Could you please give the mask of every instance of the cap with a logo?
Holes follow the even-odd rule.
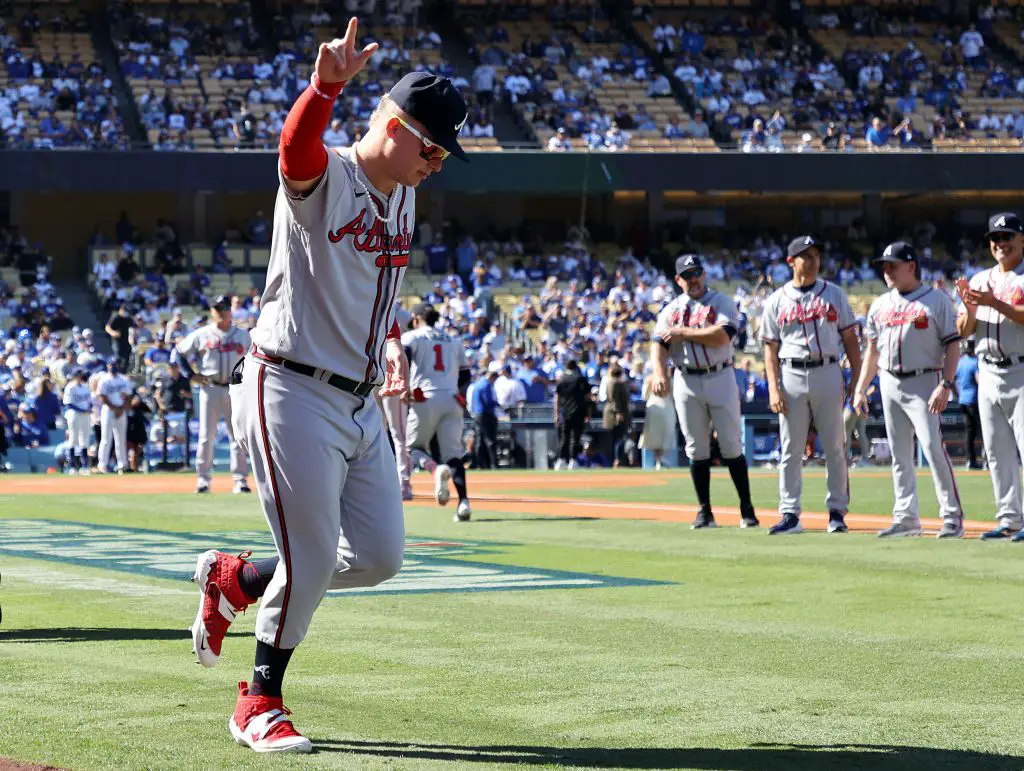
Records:
[[[231,305],[231,295],[219,295],[214,300],[210,307],[219,311],[226,311],[230,309]]]
[[[821,248],[824,244],[816,236],[810,235],[805,235],[797,238],[790,242],[787,248],[787,257],[795,257],[807,250],[811,248]]]
[[[468,112],[464,99],[448,78],[424,72],[412,72],[403,77],[388,93],[388,97],[396,106],[424,125],[430,139],[463,161],[469,160],[456,139],[468,119]]]
[[[918,262],[919,258],[913,246],[903,241],[899,241],[889,244],[880,256],[873,261],[877,262]]]
[[[687,254],[677,258],[675,267],[676,269],[676,275],[685,276],[688,274],[697,274],[704,271],[702,262],[699,256],[695,254]]]
[[[991,216],[989,220],[988,232],[986,233],[986,237],[994,233],[1002,232],[1007,233],[1020,233],[1024,234],[1024,223],[1015,213],[1002,213]]]

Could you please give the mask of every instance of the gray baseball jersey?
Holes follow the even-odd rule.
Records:
[[[658,316],[654,331],[656,337],[673,327],[705,328],[718,325],[729,326],[735,331],[739,326],[739,314],[735,303],[725,295],[710,288],[696,301],[683,292],[662,309]],[[668,351],[669,357],[677,367],[706,369],[716,365],[732,361],[734,356],[734,348],[731,342],[721,346],[706,346],[699,343],[678,341],[671,344]]]
[[[919,370],[938,370],[943,366],[946,345],[959,338],[956,326],[956,314],[951,298],[924,284],[905,296],[894,289],[878,297],[869,308],[865,333],[868,339],[874,340],[879,352],[879,368],[890,372],[903,373]]]
[[[975,349],[979,359],[979,369],[985,369],[988,359],[1002,360],[1014,356],[1024,356],[1024,326],[1007,319],[1004,315],[987,306],[978,306],[977,311],[977,326],[975,331],[976,345]],[[1015,305],[1024,304],[1024,262],[1012,273],[1003,273],[997,266],[977,273],[970,279],[969,284],[972,289],[992,291],[997,298],[1007,303]]]
[[[808,290],[802,291],[789,282],[772,294],[764,304],[760,334],[763,341],[779,342],[779,358],[820,360],[827,357],[838,357],[843,353],[841,333],[857,324],[845,292],[837,285],[819,278]]]
[[[233,326],[224,331],[220,330],[214,323],[209,323],[193,331],[175,346],[178,354],[186,359],[191,367],[201,375],[218,384],[227,385],[234,367],[238,360],[244,357],[250,346],[250,338],[247,330]]]
[[[429,397],[436,394],[455,395],[458,391],[459,369],[467,366],[464,347],[461,341],[456,340],[440,330],[423,326],[403,334],[401,341],[409,353],[410,367],[410,389],[421,389],[423,394]]]
[[[264,352],[364,382],[382,384],[385,370],[383,360],[386,336],[394,321],[396,303],[407,268],[415,218],[415,189],[400,185],[391,195],[389,212],[387,196],[376,190],[356,167],[353,148],[328,150],[328,170],[316,188],[301,199],[291,196],[282,182],[276,203],[274,229],[266,287],[261,300],[261,314],[250,338]],[[387,225],[374,217],[374,208],[387,221]]]

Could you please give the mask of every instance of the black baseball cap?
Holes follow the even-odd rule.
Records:
[[[676,275],[683,276],[690,274],[697,274],[704,271],[704,267],[699,256],[695,254],[687,254],[677,258],[675,267],[676,271]]]
[[[468,112],[464,99],[448,78],[425,72],[412,72],[403,77],[388,93],[388,98],[407,114],[423,124],[432,140],[458,158],[468,163],[468,157],[457,141],[457,136],[468,118]]]
[[[822,241],[813,235],[802,235],[791,241],[787,248],[787,257],[795,257],[812,247],[820,249],[824,245]]]
[[[915,249],[912,245],[902,241],[897,241],[888,245],[880,256],[873,261],[878,262],[892,262],[896,263],[915,262],[920,262]]]
[[[994,233],[1019,233],[1024,234],[1024,223],[1017,214],[1007,212],[994,215],[989,219],[988,231],[985,236],[987,237]]]
[[[211,304],[210,307],[219,311],[226,311],[231,309],[231,295],[226,295],[222,294],[222,295],[217,296]]]

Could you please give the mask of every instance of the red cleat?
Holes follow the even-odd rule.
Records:
[[[294,752],[309,753],[312,749],[312,742],[295,729],[289,717],[291,713],[283,704],[282,697],[269,697],[261,695],[249,695],[247,682],[241,681],[239,685],[239,694],[233,715],[228,724],[231,733],[236,742],[247,746],[257,752],[265,753],[274,752]]]
[[[194,646],[193,650],[201,664],[206,667],[214,667],[220,658],[223,641],[228,629],[239,612],[244,612],[252,601],[243,591],[239,582],[239,574],[250,552],[244,552],[237,557],[211,549],[198,557],[196,570],[192,580],[199,588],[201,595],[197,616],[191,628]]]

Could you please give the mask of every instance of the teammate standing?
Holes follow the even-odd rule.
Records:
[[[381,397],[381,408],[385,418],[396,460],[403,501],[412,500],[413,494],[411,483],[411,459],[407,444],[409,403],[407,394],[394,394]],[[405,310],[397,301],[395,307],[396,323],[403,334],[409,327],[412,317],[409,311]]]
[[[242,681],[229,727],[235,740],[261,752],[310,752],[312,743],[295,729],[282,702],[282,681],[292,653],[306,636],[313,615],[327,589],[373,586],[393,576],[401,568],[405,536],[399,479],[373,392],[383,384],[381,395],[405,393],[405,358],[393,312],[408,262],[415,220],[415,188],[451,154],[466,159],[456,137],[467,117],[466,104],[448,79],[420,71],[404,76],[380,101],[362,138],[351,148],[327,150],[320,141],[341,88],[359,72],[378,46],[374,43],[356,52],[357,21],[352,17],[343,38],[320,46],[310,86],[295,100],[281,133],[278,195],[266,288],[250,354],[236,366],[231,389],[233,427],[250,457],[259,498],[275,542],[277,557],[252,561],[210,550],[199,557],[194,579],[203,595],[192,631],[196,654],[206,667],[217,663],[225,634],[237,612],[263,597],[256,620],[256,652],[251,685]]]
[[[978,399],[983,438],[997,506],[998,527],[980,536],[984,540],[1010,539],[1024,542],[1020,456],[1024,457],[1024,298],[1024,223],[1015,213],[1002,213],[990,218],[987,236],[992,254],[999,264],[976,274],[968,281],[962,277],[956,281],[956,289],[963,304],[957,318],[957,328],[962,337],[975,336],[979,364]]]
[[[844,520],[850,502],[842,406],[844,399],[843,379],[838,362],[841,344],[850,362],[851,382],[857,382],[861,363],[856,324],[847,296],[837,285],[819,278],[822,242],[808,234],[792,241],[787,248],[787,261],[793,271],[793,279],[771,295],[764,303],[761,329],[772,412],[779,414],[781,441],[779,522],[767,531],[772,535],[799,533],[803,531],[801,522],[802,456],[812,418],[826,456],[826,475],[828,491],[825,502],[829,514],[828,533],[849,532]]]
[[[101,404],[101,440],[98,448],[97,469],[105,473],[109,460],[111,444],[113,444],[117,462],[117,474],[123,474],[128,464],[127,441],[127,399],[133,389],[132,383],[122,374],[120,360],[112,357],[108,364],[109,377],[102,381],[98,391],[99,400]]]
[[[940,418],[948,403],[959,358],[959,335],[956,328],[956,313],[951,298],[921,282],[920,259],[911,245],[903,242],[890,243],[876,262],[881,262],[889,292],[878,297],[869,309],[866,327],[867,349],[852,403],[858,414],[866,415],[868,407],[867,388],[879,367],[883,414],[892,454],[894,493],[893,525],[879,533],[880,538],[921,535],[914,456],[915,434],[930,467],[943,522],[938,538],[959,538],[963,536],[963,513],[951,463],[942,440]]]
[[[405,348],[410,365],[410,406],[408,422],[407,447],[410,454],[423,455],[423,466],[434,475],[437,504],[445,506],[449,499],[448,481],[452,481],[459,497],[455,521],[468,521],[472,515],[467,491],[466,474],[462,458],[465,452],[462,440],[464,420],[464,408],[458,397],[470,378],[470,371],[462,341],[454,339],[435,327],[441,315],[430,305],[421,302],[413,310],[413,329],[402,336],[401,342]],[[431,440],[436,436],[443,463],[437,464],[429,455]]]
[[[68,442],[71,454],[71,465],[79,474],[89,475],[88,451],[90,440],[91,391],[86,381],[86,372],[82,369],[75,369],[70,382],[65,385],[63,403],[65,410],[65,418],[68,429]]]
[[[211,321],[190,333],[175,346],[173,357],[183,375],[198,383],[200,389],[198,402],[199,416],[198,443],[196,455],[197,494],[209,494],[211,487],[214,444],[219,421],[223,417],[226,422],[230,446],[230,459],[234,494],[249,493],[246,455],[232,424],[232,410],[229,392],[231,374],[235,365],[249,350],[250,338],[247,330],[232,325],[231,296],[220,295],[210,306]]]
[[[738,327],[738,313],[735,303],[723,294],[706,287],[703,264],[697,255],[685,255],[677,258],[675,282],[683,291],[659,313],[651,346],[653,370],[650,388],[658,396],[669,394],[668,359],[672,359],[676,367],[672,392],[685,440],[685,447],[700,508],[692,529],[716,527],[710,500],[711,455],[710,438],[713,423],[724,463],[728,468],[740,500],[741,527],[758,527],[759,523],[751,500],[747,464],[743,450],[739,389],[733,370],[734,351],[732,342]]]

